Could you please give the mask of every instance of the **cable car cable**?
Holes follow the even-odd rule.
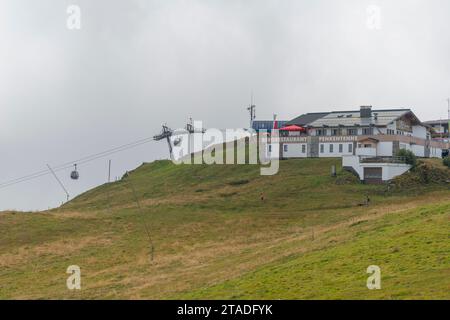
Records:
[[[52,169],[56,172],[67,169],[73,166],[74,163],[80,164],[84,164],[98,159],[112,154],[130,149],[147,143],[153,141],[152,137],[142,139],[114,148],[98,153],[88,156],[56,166]],[[18,183],[24,182],[44,176],[51,173],[47,170],[43,170],[35,173],[31,174],[25,176],[0,183],[0,189],[17,184]]]

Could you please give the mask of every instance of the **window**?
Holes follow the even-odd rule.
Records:
[[[303,144],[302,147],[302,153],[305,153],[306,151],[306,145]]]
[[[343,153],[343,144],[339,144],[339,153]]]
[[[288,150],[288,145],[286,144],[284,144],[283,147],[284,152],[287,152]]]
[[[324,146],[322,143],[320,146],[320,153],[324,153]]]
[[[348,135],[352,136],[357,135],[356,130],[357,129],[348,129],[347,131]]]
[[[319,136],[323,136],[324,134],[324,130],[322,129],[317,129],[316,131],[316,135]]]
[[[353,144],[348,144],[348,151],[349,153],[353,153]]]
[[[333,153],[333,149],[334,145],[332,144],[330,144],[329,147],[329,152],[332,153]]]
[[[372,128],[363,128],[362,130],[362,134],[365,135],[372,135],[373,133],[373,132]]]
[[[395,135],[395,131],[391,129],[387,129],[387,134],[390,135]]]
[[[268,151],[271,152],[272,152],[272,145],[269,145],[268,147]]]
[[[339,134],[339,130],[337,129],[332,129],[331,131],[331,135],[334,136],[340,135]]]

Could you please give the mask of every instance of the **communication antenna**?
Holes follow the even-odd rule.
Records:
[[[165,123],[163,126],[162,124],[162,130],[160,134],[154,136],[153,139],[153,140],[158,141],[165,139],[166,139],[168,144],[170,156],[171,160],[173,158],[173,154],[172,145],[170,138],[173,134],[173,130],[169,128]]]
[[[253,93],[251,93],[251,102],[249,107],[247,107],[248,112],[249,110],[250,116],[250,129],[253,128],[253,122],[256,117],[256,115],[255,111],[256,107],[254,103],[253,102]]]

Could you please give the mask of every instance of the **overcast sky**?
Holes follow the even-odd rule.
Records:
[[[173,128],[182,127],[189,116],[203,121],[206,127],[226,128],[243,127],[249,123],[245,108],[254,92],[258,119],[270,118],[274,112],[282,119],[290,119],[302,113],[340,109],[356,109],[361,105],[372,105],[377,108],[394,107],[410,107],[423,121],[446,116],[446,99],[450,94],[450,2],[446,0],[303,0],[204,0],[200,1],[152,0],[133,1],[129,0],[0,0],[0,183],[47,168],[45,164],[56,165],[156,134],[164,121]],[[167,157],[167,147],[163,142],[148,144],[80,167],[81,179],[76,182],[69,180],[69,170],[57,173],[72,196],[104,182],[107,176],[107,159],[113,159],[113,178],[143,162]],[[64,193],[50,175],[0,190],[0,210],[9,209],[33,210],[56,206],[65,199]],[[81,29],[67,29],[68,5],[77,5],[81,10]],[[379,25],[372,11],[366,12],[371,4],[382,10]]]

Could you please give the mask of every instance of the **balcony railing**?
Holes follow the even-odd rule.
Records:
[[[360,156],[360,163],[397,163],[402,164],[406,163],[406,158],[404,157],[392,156],[394,157],[382,157],[378,156],[376,157]]]

